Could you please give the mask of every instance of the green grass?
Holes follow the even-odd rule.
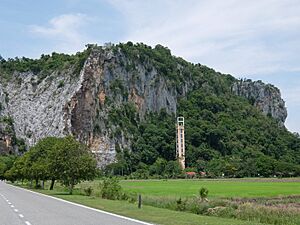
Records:
[[[300,178],[298,182],[290,182],[296,180],[282,179],[277,181],[273,179],[264,179],[260,180],[256,179],[228,179],[226,180],[166,180],[168,181],[160,180],[125,181],[122,181],[121,184],[125,191],[132,193],[138,193],[150,196],[179,197],[188,197],[196,195],[201,187],[206,187],[209,191],[209,197],[272,197],[277,196],[300,195]]]
[[[142,193],[144,205],[142,209],[138,209],[136,204],[125,201],[108,200],[100,198],[100,189],[99,185],[101,180],[83,182],[76,186],[73,195],[67,195],[67,189],[56,183],[54,191],[44,190],[37,191],[60,198],[92,207],[137,219],[157,224],[184,225],[213,224],[260,224],[259,222],[271,224],[278,224],[300,225],[299,220],[299,210],[297,206],[299,202],[300,190],[300,178],[282,179],[257,179],[227,179],[211,180],[207,179],[195,180],[122,180],[121,184],[124,190],[129,193]],[[176,205],[176,200],[180,197],[184,198],[198,195],[198,192],[201,187],[205,187],[209,190],[208,203],[197,204],[197,209],[199,208],[201,212],[195,212],[193,202],[195,198],[188,198],[189,201],[184,213],[180,211],[175,211]],[[222,207],[225,206],[225,210],[210,214],[208,208]],[[86,187],[91,187],[93,190],[93,196],[89,197],[83,195]],[[280,196],[288,196],[283,198],[276,198]],[[202,215],[192,214],[197,213]]]
[[[261,225],[261,223],[252,222],[233,219],[229,219],[209,216],[202,216],[189,213],[175,211],[148,206],[142,206],[142,209],[138,209],[136,204],[130,203],[125,201],[107,200],[96,197],[89,197],[81,195],[73,195],[63,194],[62,192],[58,192],[46,190],[38,190],[39,192],[60,198],[66,200],[84,205],[102,210],[137,219],[144,221],[150,222],[155,224],[168,225],[220,225],[218,224],[227,225]]]

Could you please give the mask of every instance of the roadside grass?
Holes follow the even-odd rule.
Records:
[[[69,195],[67,191],[62,191],[62,187],[58,187],[58,192],[55,187],[55,191],[36,189],[30,189],[35,191],[69,201],[105,211],[132,218],[144,221],[155,224],[168,225],[234,225],[263,225],[262,223],[223,218],[211,216],[203,216],[185,212],[181,212],[165,209],[144,205],[143,205],[141,209],[138,209],[137,204],[127,202],[127,201],[110,200],[102,199],[98,197],[94,196],[89,197],[80,194],[77,189],[77,194]]]
[[[170,225],[199,225],[197,224],[217,225],[221,224],[228,225],[250,225],[261,224],[251,222],[232,219],[228,219],[217,217],[196,215],[191,213],[181,212],[165,209],[149,206],[144,205],[141,209],[138,209],[136,204],[130,203],[124,201],[108,200],[102,199],[95,197],[89,197],[77,195],[72,196],[68,195],[60,195],[56,197],[59,197],[63,199],[106,211],[116,213],[120,215],[126,216],[137,219],[150,222],[155,224]]]
[[[108,200],[100,198],[100,194],[101,190],[100,186],[101,180],[96,180],[88,182],[83,182],[76,186],[72,195],[67,195],[68,192],[66,188],[57,183],[54,191],[44,190],[37,190],[37,191],[71,201],[138,219],[160,224],[252,224],[271,224],[300,225],[300,178],[294,179],[232,179],[210,180],[124,180],[120,182],[128,197],[128,201]],[[201,187],[206,187],[209,191],[209,202],[204,202],[200,199],[198,194]],[[143,209],[137,209],[136,198],[138,193],[142,194],[143,204]],[[88,192],[83,191],[88,188],[92,189],[92,196],[85,196]],[[50,184],[46,183],[46,188]]]

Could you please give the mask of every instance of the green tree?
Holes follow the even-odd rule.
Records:
[[[5,172],[11,169],[9,168],[12,168],[13,164],[16,159],[16,157],[12,156],[0,156],[0,180],[3,179],[5,179]]]
[[[60,175],[58,169],[53,165],[55,165],[55,161],[52,156],[56,155],[57,148],[64,140],[63,138],[51,137],[46,137],[38,142],[29,152],[31,155],[35,155],[36,159],[33,164],[33,171],[37,174],[38,178],[43,180],[47,179],[51,179],[50,190],[53,190],[55,180],[59,179]]]
[[[56,173],[59,174],[59,179],[65,186],[69,187],[69,193],[72,194],[74,186],[84,180],[89,180],[93,179],[96,175],[96,161],[89,150],[88,150],[86,146],[82,144],[77,141],[72,136],[68,136],[64,138],[60,142],[56,143],[54,147],[55,151],[51,152],[50,157],[51,161],[50,162],[50,168],[55,169]]]
[[[23,155],[22,157],[18,157],[14,162],[12,167],[8,170],[6,171],[4,175],[5,179],[9,180],[13,182],[19,179],[23,181],[25,179],[30,179],[29,172],[28,168],[26,167],[27,155]]]
[[[165,165],[165,170],[164,172],[168,177],[175,178],[181,174],[182,172],[182,170],[180,166],[178,161],[176,160],[174,161],[168,161],[166,167]]]
[[[166,165],[167,167],[167,162],[166,160],[162,158],[158,158],[153,165],[150,166],[150,174],[152,175],[156,174],[157,175],[163,175],[165,171]]]

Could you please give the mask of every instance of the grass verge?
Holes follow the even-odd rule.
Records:
[[[252,221],[244,221],[233,219],[229,219],[210,216],[202,216],[184,212],[175,211],[149,206],[144,206],[140,209],[138,209],[136,204],[130,203],[125,201],[111,200],[102,199],[98,197],[92,196],[90,197],[76,194],[72,195],[68,195],[66,192],[58,191],[41,190],[31,189],[31,190],[73,202],[105,211],[114,213],[136,219],[156,224],[167,225],[221,225],[261,225],[261,223],[257,223]]]

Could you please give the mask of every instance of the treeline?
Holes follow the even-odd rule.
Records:
[[[4,156],[0,157],[0,178],[9,180],[13,182],[17,180],[24,181],[24,180],[28,181],[32,184],[34,182],[36,188],[43,186],[45,181],[51,180],[50,190],[53,190],[54,182],[57,180],[68,188],[71,194],[75,185],[83,180],[89,180],[94,178],[97,174],[96,161],[86,146],[78,142],[71,135],[64,138],[49,137],[45,138],[40,141],[21,157]]]
[[[42,54],[39,59],[33,59],[25,57],[20,57],[4,59],[0,54],[0,71],[1,77],[7,80],[11,79],[14,72],[31,72],[37,75],[39,75],[43,78],[47,77],[50,73],[56,70],[62,70],[73,66],[74,74],[79,76],[80,71],[83,66],[93,47],[93,45],[86,45],[87,49],[82,52],[78,52],[74,55],[70,55],[62,53],[58,53],[54,52],[50,55],[46,54]]]

